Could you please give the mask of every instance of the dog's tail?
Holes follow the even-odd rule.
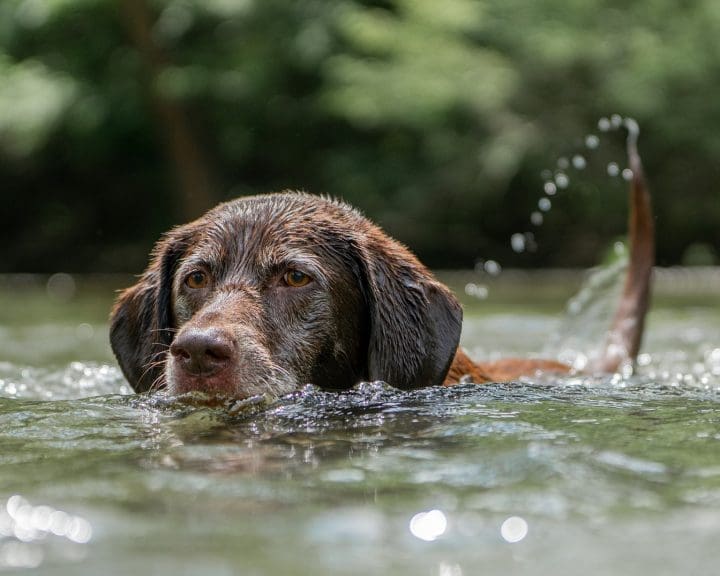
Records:
[[[629,219],[628,223],[629,257],[623,291],[602,352],[594,369],[604,372],[615,372],[626,367],[632,368],[640,348],[650,299],[652,272],[654,263],[655,243],[653,217],[650,194],[645,179],[637,145],[639,130],[638,124],[633,119],[625,119],[624,125],[628,133],[626,146],[629,164],[632,174],[629,192]]]

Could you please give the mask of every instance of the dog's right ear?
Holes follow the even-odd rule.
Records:
[[[137,283],[120,294],[111,313],[110,323],[110,340],[113,351],[127,380],[137,393],[164,386],[162,379],[164,368],[164,357],[173,338],[175,328],[172,310],[172,292],[173,278],[179,262],[190,246],[195,233],[195,227],[191,224],[174,229],[166,234],[155,246],[150,264]]]

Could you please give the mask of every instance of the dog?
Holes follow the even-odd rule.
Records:
[[[506,381],[541,372],[569,372],[571,367],[553,360],[511,359],[488,363],[473,362],[459,346],[463,310],[454,295],[406,248],[345,202],[300,192],[287,192],[240,198],[217,206],[199,219],[170,231],[155,246],[149,266],[136,284],[120,294],[111,314],[111,346],[128,381],[136,392],[166,389],[173,395],[196,391],[242,399],[260,394],[284,395],[309,382],[327,390],[346,390],[361,381],[384,381],[400,389],[473,382]],[[650,201],[635,143],[628,139],[628,152],[633,175],[630,198],[630,259],[622,296],[600,361],[591,369],[612,372],[638,354],[648,305],[653,257],[653,229]]]

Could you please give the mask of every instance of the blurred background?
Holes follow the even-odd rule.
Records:
[[[3,227],[0,272],[141,272],[153,242],[169,227],[192,219],[217,202],[240,195],[294,188],[341,197],[358,206],[435,268],[469,268],[488,257],[514,267],[578,267],[593,264],[625,229],[626,208],[622,133],[605,130],[612,113],[636,118],[641,126],[641,151],[656,204],[659,264],[717,264],[720,251],[720,39],[720,3],[716,0],[533,0],[173,0],[1,0],[0,5],[0,193]],[[522,249],[510,239],[523,233]],[[546,182],[558,186],[548,196]]]

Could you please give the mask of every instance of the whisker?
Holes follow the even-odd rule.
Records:
[[[165,387],[164,378],[164,372],[161,372],[155,379],[151,384],[148,389],[149,392],[155,392]]]
[[[152,371],[165,365],[167,359],[167,355],[163,352],[156,352],[151,358],[150,362],[146,366],[139,379],[141,381]],[[165,371],[163,370],[161,374]]]
[[[156,342],[151,342],[151,345],[161,347],[167,349],[169,349],[171,345],[163,342],[155,341]]]
[[[154,333],[161,332],[176,333],[180,330],[176,328],[155,328],[148,330],[151,332],[156,332]]]

